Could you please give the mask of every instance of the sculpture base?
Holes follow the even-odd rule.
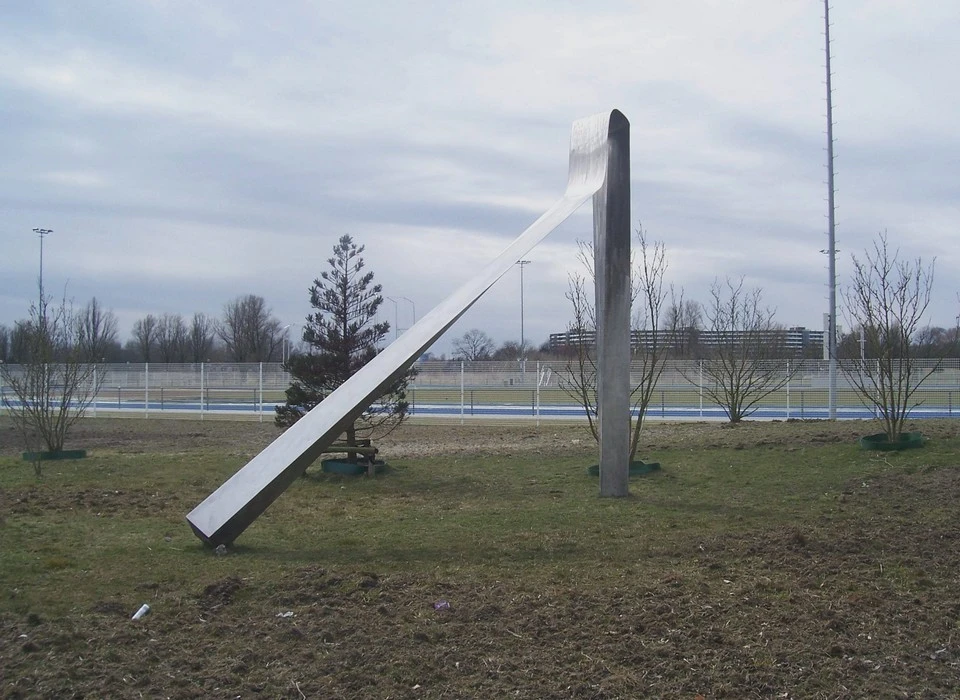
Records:
[[[364,475],[368,473],[369,469],[369,463],[355,462],[339,459],[326,459],[321,461],[322,472],[339,475],[354,476]],[[373,464],[375,473],[381,473],[386,470],[387,466],[384,461],[377,461]]]

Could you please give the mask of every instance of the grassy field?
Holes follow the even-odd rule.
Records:
[[[13,430],[0,420],[0,697],[581,698],[678,697],[954,697],[960,684],[959,528],[957,522],[959,423],[934,421],[917,424],[931,439],[924,448],[897,454],[859,451],[855,437],[879,430],[870,423],[654,424],[646,431],[640,457],[662,463],[662,472],[633,480],[628,499],[598,499],[596,480],[584,472],[597,452],[583,426],[408,426],[379,444],[392,469],[375,479],[328,477],[313,467],[220,557],[202,546],[183,519],[188,511],[278,434],[270,424],[114,419],[84,420],[68,446],[90,449],[86,460],[47,463],[40,480],[20,457]],[[145,601],[153,611],[139,622],[129,617]]]

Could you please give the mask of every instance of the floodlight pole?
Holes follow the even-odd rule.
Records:
[[[836,265],[834,158],[833,146],[832,89],[829,9],[829,0],[824,0],[825,45],[826,64],[827,147],[828,175],[828,275],[829,297],[828,346],[828,398],[829,418],[834,421],[837,417],[837,338]]]
[[[53,230],[44,228],[34,228],[33,232],[39,236],[40,240],[40,260],[39,281],[40,303],[42,310],[43,304],[43,242],[45,237],[53,232]]]

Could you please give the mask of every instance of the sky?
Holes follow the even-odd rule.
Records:
[[[136,320],[150,313],[221,315],[225,303],[241,295],[259,294],[294,336],[310,309],[307,291],[344,233],[366,247],[364,258],[383,288],[385,320],[403,330],[443,300],[559,199],[565,187],[570,127],[574,119],[618,108],[631,120],[632,218],[667,249],[668,280],[689,299],[707,302],[711,283],[729,278],[759,289],[781,324],[821,329],[828,304],[823,4],[814,0],[537,1],[251,2],[240,0],[0,1],[0,324],[24,318],[37,292],[41,245],[32,228],[53,229],[42,245],[46,291],[83,305],[94,296],[117,316],[123,340]],[[930,324],[951,326],[957,319],[960,263],[957,247],[960,92],[953,81],[960,62],[960,5],[954,0],[838,0],[831,8],[837,201],[837,276],[841,291],[851,277],[851,255],[863,256],[882,230],[905,257],[937,261]],[[566,294],[569,273],[578,271],[577,240],[593,237],[589,205],[528,254],[522,284],[524,340],[535,345],[566,329],[572,314]],[[433,348],[449,354],[452,340],[477,327],[499,342],[521,339],[521,279],[519,266],[500,280]]]

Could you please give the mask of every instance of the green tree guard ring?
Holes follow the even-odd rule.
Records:
[[[87,455],[86,450],[60,450],[57,451],[26,452],[22,453],[22,459],[29,462],[75,459],[84,459]]]
[[[912,448],[917,448],[922,447],[925,441],[921,432],[905,432],[900,435],[899,441],[890,442],[885,433],[881,433],[865,436],[859,439],[860,448],[866,450],[891,451],[899,451]]]
[[[629,472],[629,476],[634,476],[645,475],[656,471],[660,471],[661,467],[660,463],[655,462],[647,463],[638,460],[630,463]],[[599,465],[592,465],[587,468],[587,473],[592,476],[599,476]]]
[[[356,476],[368,474],[369,463],[354,462],[344,459],[325,459],[321,461],[322,472],[326,473],[349,476]],[[374,469],[377,474],[384,472],[387,466],[384,461],[379,460],[374,463]]]

